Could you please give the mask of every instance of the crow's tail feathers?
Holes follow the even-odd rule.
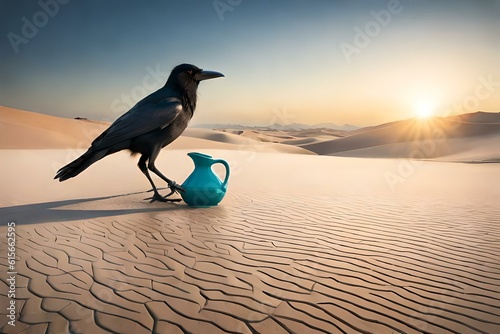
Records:
[[[59,179],[61,182],[73,177],[77,176],[79,174],[95,162],[106,156],[109,151],[106,149],[98,151],[94,151],[91,146],[88,151],[74,161],[59,169],[54,179]]]

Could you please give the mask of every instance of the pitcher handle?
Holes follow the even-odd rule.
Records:
[[[223,164],[226,170],[226,174],[222,185],[225,189],[226,188],[228,180],[230,175],[230,170],[229,165],[225,160],[219,159],[215,159],[217,160],[213,160],[212,165],[218,163],[219,163]]]

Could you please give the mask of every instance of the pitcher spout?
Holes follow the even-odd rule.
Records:
[[[193,161],[195,165],[195,166],[200,165],[210,165],[213,160],[211,156],[206,154],[195,152],[191,152],[187,154]]]

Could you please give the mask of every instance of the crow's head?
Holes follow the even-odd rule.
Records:
[[[196,107],[197,95],[197,88],[200,81],[213,78],[221,77],[225,76],[218,72],[203,70],[194,65],[188,64],[182,64],[175,67],[172,71],[165,85],[168,90],[175,92],[178,96],[182,98],[182,105],[185,110],[193,113]]]
[[[188,64],[182,64],[175,67],[172,71],[167,81],[166,85],[172,88],[187,91],[194,90],[195,92],[200,81],[208,79],[220,77],[224,77],[225,76],[221,73],[213,71],[209,71],[203,70],[194,65]]]

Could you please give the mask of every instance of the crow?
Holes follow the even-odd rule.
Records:
[[[134,154],[141,154],[138,164],[139,168],[151,184],[154,195],[150,198],[152,202],[156,200],[164,202],[171,201],[177,201],[181,199],[166,199],[173,194],[185,191],[182,187],[162,174],[155,165],[155,161],[161,149],[177,139],[186,128],[195,111],[197,99],[197,89],[200,81],[213,78],[224,77],[223,73],[203,70],[194,65],[188,64],[182,64],[175,67],[163,87],[141,100],[127,112],[120,117],[107,129],[94,140],[89,148],[83,155],[60,169],[54,178],[63,181],[76,176],[82,172],[95,162],[111,154],[127,149]],[[148,169],[165,181],[171,192],[165,196],[161,196],[150,175]]]

